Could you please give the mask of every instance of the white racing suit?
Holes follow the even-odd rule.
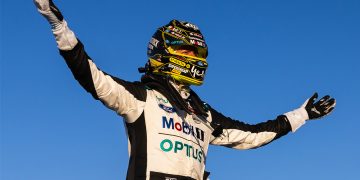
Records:
[[[279,116],[274,120],[252,125],[247,124],[226,117],[210,107],[207,112],[208,116],[205,121],[200,120],[196,115],[192,115],[180,110],[176,110],[162,94],[155,90],[147,87],[142,82],[130,82],[113,77],[99,70],[85,51],[81,42],[77,40],[74,34],[67,26],[66,21],[60,30],[53,31],[61,54],[65,59],[75,78],[82,86],[87,91],[96,99],[101,101],[104,105],[124,118],[128,135],[130,156],[127,175],[127,179],[175,180],[192,179],[203,179],[206,158],[209,144],[224,146],[237,149],[247,149],[260,147],[286,134],[290,131],[294,131],[304,123],[304,119],[297,114],[292,112]],[[218,138],[211,134],[215,128],[212,124],[220,124],[222,127],[221,134]]]

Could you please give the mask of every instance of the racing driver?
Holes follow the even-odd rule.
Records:
[[[208,64],[206,60],[208,53],[207,45],[202,34],[197,26],[188,22],[173,20],[166,25],[157,29],[150,41],[147,48],[148,61],[143,68],[139,68],[140,72],[144,74],[139,82],[131,82],[112,76],[97,68],[93,61],[86,52],[83,45],[68,26],[61,13],[51,0],[33,0],[39,12],[45,17],[50,24],[60,52],[75,78],[85,90],[91,94],[95,99],[101,101],[104,105],[124,118],[129,142],[130,155],[127,174],[127,179],[174,180],[181,180],[206,179],[208,174],[205,170],[206,159],[209,144],[238,149],[249,149],[263,146],[285,135],[290,131],[294,132],[308,120],[320,118],[330,113],[335,107],[335,100],[328,95],[318,100],[317,92],[311,97],[299,108],[278,116],[272,120],[252,125],[232,119],[221,114],[199,98],[189,86],[202,84]]]

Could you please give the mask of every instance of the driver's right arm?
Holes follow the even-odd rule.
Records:
[[[98,69],[92,60],[87,54],[82,43],[76,38],[75,34],[71,31],[59,10],[52,2],[51,0],[34,0],[34,2],[37,7],[39,12],[47,19],[50,24],[58,46],[60,53],[64,58],[75,78],[87,92],[91,93],[94,98],[100,100],[104,105],[118,113],[119,115],[123,116],[128,123],[134,122],[142,113],[144,108],[146,97],[146,89],[141,83],[135,82],[129,82],[113,77]]]

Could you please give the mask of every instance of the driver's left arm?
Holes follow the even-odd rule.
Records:
[[[215,145],[219,145],[239,149],[247,149],[256,148],[267,144],[285,135],[290,131],[294,132],[303,125],[304,125],[307,120],[312,120],[319,119],[331,113],[334,109],[336,104],[336,100],[327,95],[318,100],[318,93],[313,93],[315,94],[305,101],[302,106],[294,110],[278,116],[276,119],[252,125],[226,117],[217,111],[210,107],[209,108],[211,116],[213,129],[220,128],[220,136],[213,137],[210,143]]]
[[[220,125],[222,129],[222,134],[218,137],[214,137],[210,143],[214,145],[219,145],[237,149],[247,149],[256,148],[267,144],[285,135],[292,130],[291,124],[288,119],[285,115],[279,115],[276,119],[252,125],[227,117],[222,114],[211,108],[210,109],[212,121],[212,124],[216,125]]]

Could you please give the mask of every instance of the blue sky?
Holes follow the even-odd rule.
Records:
[[[88,53],[102,70],[126,80],[139,80],[137,68],[145,63],[147,44],[155,29],[173,19],[187,20],[196,24],[201,28],[209,47],[209,67],[204,86],[194,88],[202,98],[225,115],[250,123],[261,122],[296,108],[316,90],[321,95],[329,94],[337,99],[337,107],[331,115],[321,120],[308,122],[304,127],[262,148],[244,151],[212,146],[209,151],[207,166],[212,179],[291,179],[295,180],[310,179],[359,179],[360,155],[359,131],[360,121],[358,116],[360,97],[360,0],[323,0],[268,1],[264,0],[210,1],[117,1],[113,0],[85,1],[54,1],[62,11],[70,26],[85,45]],[[0,180],[75,180],[124,179],[128,163],[127,142],[122,119],[93,99],[76,82],[59,54],[48,24],[37,12],[31,0],[25,1],[1,0],[1,92],[1,146],[1,165]]]

